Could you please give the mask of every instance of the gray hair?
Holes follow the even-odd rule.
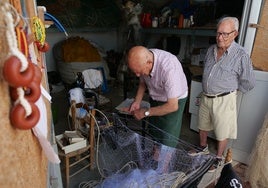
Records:
[[[235,17],[225,17],[221,18],[218,22],[217,27],[223,22],[227,20],[230,21],[232,21],[233,25],[234,23],[234,28],[237,32],[239,29],[239,20]]]

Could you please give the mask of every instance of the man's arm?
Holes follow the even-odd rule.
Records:
[[[150,109],[144,109],[146,108],[139,109],[134,111],[133,114],[135,117],[135,118],[139,120],[145,117],[145,111],[147,111],[149,110],[150,114],[149,116],[160,116],[165,115],[169,113],[171,113],[177,110],[178,110],[179,107],[178,102],[178,98],[170,98],[172,99],[168,99],[168,101],[162,105],[150,108]]]
[[[139,85],[136,96],[134,101],[137,102],[141,103],[142,100],[146,89],[146,87],[145,83],[140,81],[139,84]]]
[[[175,111],[178,110],[179,107],[178,102],[178,98],[170,98],[172,99],[168,99],[168,101],[162,105],[150,108],[150,116],[160,116],[165,115],[167,114]]]
[[[136,110],[140,109],[140,105],[144,95],[146,88],[146,87],[145,83],[140,81],[139,84],[136,96],[133,103],[131,105],[129,109],[130,112],[132,112]]]
[[[239,90],[244,93],[248,92],[249,91],[254,88],[254,87],[256,83],[255,76],[253,70],[252,62],[250,58],[251,57],[245,56],[244,55],[241,59],[242,71],[239,78]]]

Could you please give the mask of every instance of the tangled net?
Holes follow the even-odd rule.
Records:
[[[246,178],[250,183],[252,187],[260,187],[267,188],[268,186],[268,175],[267,177],[268,169],[268,165],[267,161],[268,157],[268,152],[267,148],[268,142],[268,112],[265,117],[264,122],[262,127],[259,131],[259,133],[255,142],[255,145],[250,156],[249,165],[248,169],[246,171]]]
[[[99,188],[100,187],[110,188],[119,187],[152,187],[156,188],[169,187],[188,187],[199,181],[214,161],[214,156],[210,155],[205,155],[191,156],[187,153],[191,150],[199,150],[196,148],[190,144],[171,136],[169,137],[178,143],[176,148],[163,145],[155,141],[148,135],[144,131],[142,135],[130,129],[130,127],[134,128],[141,127],[149,127],[161,131],[154,126],[145,121],[136,121],[132,118],[128,118],[127,116],[122,117],[114,113],[108,115],[106,119],[113,125],[102,129],[98,125],[99,131],[99,140],[97,144],[97,152],[96,163],[103,180],[91,187]],[[98,121],[100,125],[102,123]]]

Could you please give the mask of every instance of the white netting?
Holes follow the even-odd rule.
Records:
[[[246,178],[250,183],[252,187],[258,187],[267,188],[268,186],[268,175],[267,177],[268,171],[268,161],[267,163],[268,157],[268,152],[267,148],[268,142],[268,113],[267,113],[262,127],[259,132],[259,134],[256,140],[255,145],[250,156],[249,165],[248,169],[246,171]]]
[[[113,125],[102,129],[98,129],[100,138],[97,147],[97,152],[96,163],[103,180],[93,187],[117,188],[121,187],[180,187],[189,186],[199,180],[212,164],[214,160],[214,156],[210,155],[203,155],[191,156],[187,154],[191,150],[198,150],[195,147],[181,140],[176,139],[172,136],[168,137],[178,143],[176,148],[169,147],[152,140],[149,135],[143,136],[133,131],[128,127],[137,128],[142,126],[153,128],[157,130],[157,128],[145,121],[137,121],[131,118],[122,117],[117,114],[109,114],[108,116],[109,122]]]

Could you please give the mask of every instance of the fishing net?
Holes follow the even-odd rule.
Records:
[[[128,116],[123,116],[113,113],[106,116],[109,121],[111,126],[102,128],[101,123],[106,120],[98,120],[98,135],[96,149],[97,150],[96,163],[103,180],[93,187],[117,188],[120,187],[160,187],[188,187],[198,182],[214,161],[214,156],[210,155],[202,155],[192,156],[187,153],[191,150],[199,150],[188,143],[173,137],[170,134],[169,139],[173,140],[178,143],[176,148],[169,147],[153,140],[146,132],[146,128],[150,127],[159,131],[157,128],[146,121],[137,121]],[[141,133],[132,130],[132,128],[138,129],[137,128],[142,126]],[[168,134],[163,132],[162,132],[162,134]]]
[[[262,127],[260,130],[256,140],[255,145],[250,156],[249,165],[248,169],[246,171],[246,178],[250,183],[252,187],[260,187],[267,188],[268,186],[268,175],[267,177],[268,171],[268,162],[267,164],[268,156],[268,152],[267,148],[268,142],[268,113],[267,113]]]

